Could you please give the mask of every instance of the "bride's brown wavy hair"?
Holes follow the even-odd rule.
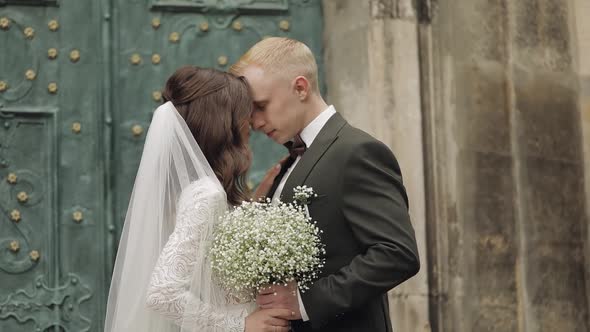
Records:
[[[241,77],[237,77],[231,74],[216,70],[191,66],[180,67],[167,81],[163,93],[164,102],[171,101],[186,122],[191,132],[217,177],[225,189],[228,202],[233,205],[239,205],[242,201],[250,199],[251,193],[246,183],[246,176],[251,164],[252,158],[247,139],[243,137],[242,133],[244,126],[248,126],[253,107],[253,102],[247,82]]]

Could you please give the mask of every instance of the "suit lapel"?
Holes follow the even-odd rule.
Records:
[[[327,150],[338,137],[338,134],[341,129],[346,123],[344,119],[339,113],[335,113],[328,121],[321,130],[311,145],[303,155],[289,176],[281,193],[281,200],[284,202],[291,202],[293,199],[293,188],[304,183],[312,169],[321,158]]]
[[[286,162],[281,166],[281,170],[279,173],[275,178],[271,187],[266,197],[270,199],[273,197],[275,192],[283,177],[286,173],[291,165],[293,164],[295,160],[290,157],[286,160]]]
[[[285,173],[281,170],[281,171],[274,180],[272,185],[269,191],[266,196],[266,198],[271,199],[272,199],[277,188],[280,182]]]

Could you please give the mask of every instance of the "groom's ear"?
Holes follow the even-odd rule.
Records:
[[[295,78],[294,82],[294,86],[295,92],[300,100],[301,101],[306,100],[310,92],[310,84],[306,77],[302,76],[299,76]]]

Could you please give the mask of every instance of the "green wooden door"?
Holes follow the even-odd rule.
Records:
[[[254,43],[266,36],[289,36],[305,41],[316,52],[321,69],[322,12],[320,0],[198,0],[186,1],[152,0],[101,1],[95,0],[0,0],[0,331],[101,331],[111,271],[131,189],[153,110],[160,104],[162,88],[166,78],[179,66],[191,64],[224,70]],[[252,183],[257,184],[264,172],[283,154],[282,150],[262,135],[253,135],[252,142],[255,158],[251,174]]]
[[[0,331],[82,331],[99,328],[108,281],[106,246],[108,233],[105,224],[109,214],[105,202],[105,168],[104,121],[101,32],[102,20],[100,2],[71,0],[55,1],[25,1],[13,0],[0,3],[0,212]]]

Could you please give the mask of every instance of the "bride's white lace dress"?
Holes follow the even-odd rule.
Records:
[[[177,206],[177,212],[175,228],[164,247],[155,267],[147,292],[146,303],[149,308],[171,320],[177,325],[196,331],[243,332],[244,328],[245,317],[255,308],[253,303],[242,304],[232,301],[229,296],[223,296],[223,303],[213,304],[198,297],[190,290],[191,280],[195,274],[210,273],[210,266],[198,266],[197,257],[198,251],[208,246],[203,241],[211,242],[212,238],[211,232],[203,236],[204,231],[208,225],[216,224],[214,218],[219,215],[219,211],[226,209],[225,197],[205,180],[199,180],[191,184],[183,190]],[[225,294],[215,285],[210,285],[214,292]],[[209,260],[205,259],[207,265]]]

